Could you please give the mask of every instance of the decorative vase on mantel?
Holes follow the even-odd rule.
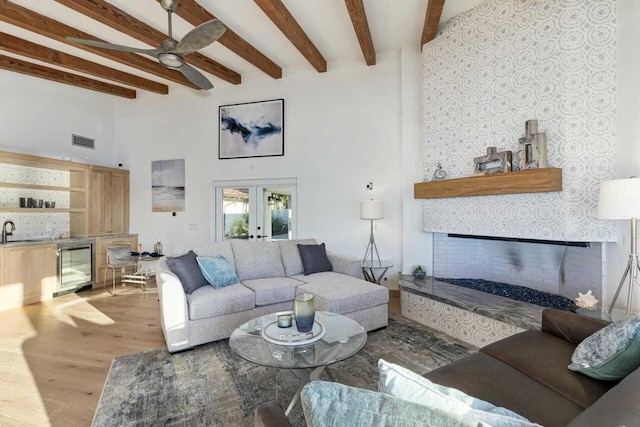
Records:
[[[315,306],[314,295],[309,293],[303,293],[296,296],[294,300],[294,313],[296,325],[299,332],[310,332],[313,328],[315,317]]]

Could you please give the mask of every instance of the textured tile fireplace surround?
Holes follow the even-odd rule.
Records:
[[[485,0],[479,6],[455,17],[441,27],[436,38],[423,46],[423,160],[425,181],[431,180],[438,163],[446,171],[447,179],[468,177],[474,174],[473,159],[486,153],[487,147],[516,151],[527,120],[536,119],[547,138],[548,166],[562,169],[563,191],[554,192],[429,199],[423,202],[422,231],[433,233],[433,276],[438,277],[483,279],[520,285],[573,298],[580,292],[591,291],[602,300],[605,242],[615,241],[615,223],[598,219],[596,213],[600,183],[615,178],[616,133],[616,2],[612,0],[541,0],[533,1]],[[403,309],[410,311],[427,322],[480,326],[486,321],[474,310],[463,312],[460,307],[442,306],[440,300],[415,298],[419,294],[403,291]],[[487,236],[521,239],[590,242],[589,248],[530,243],[449,238],[448,233],[472,236]],[[503,323],[492,324],[492,330],[513,333],[513,325],[507,326]]]
[[[600,0],[565,1],[549,0],[530,1],[486,0],[478,6],[450,20],[440,29],[437,37],[423,48],[424,154],[424,180],[430,180],[437,165],[441,164],[449,179],[467,177],[474,174],[473,159],[485,153],[487,146],[516,152],[526,119],[538,119],[540,131],[547,134],[549,166],[563,169],[563,188],[560,192],[534,193],[429,199],[423,202],[423,231],[434,233],[434,277],[478,278],[522,285],[572,298],[590,288],[600,300],[603,281],[603,242],[616,240],[613,221],[598,220],[596,213],[600,183],[615,178],[616,133],[616,1]],[[591,242],[589,249],[541,244],[448,238],[447,233],[467,235],[542,240]]]

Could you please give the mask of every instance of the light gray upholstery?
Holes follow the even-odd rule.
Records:
[[[275,242],[251,241],[237,240],[232,240],[232,248],[234,253],[236,270],[238,276],[241,281],[253,279],[275,277],[284,277],[285,273],[280,252],[280,246]]]
[[[291,276],[303,274],[303,266],[297,244],[312,245],[318,244],[315,239],[304,239],[302,240],[281,240],[277,242],[280,248],[281,254],[286,276]]]
[[[314,239],[284,242],[259,242],[229,241],[180,249],[177,254],[185,253],[192,248],[200,256],[212,256],[221,255],[233,262],[242,282],[218,290],[208,285],[198,289],[187,296],[179,279],[168,267],[164,258],[160,259],[156,272],[156,278],[161,309],[161,323],[168,350],[172,353],[190,348],[197,345],[228,338],[239,325],[256,317],[271,313],[293,309],[293,300],[297,292],[309,291],[317,295],[317,309],[336,312],[356,320],[368,331],[386,326],[388,321],[388,289],[345,274],[346,272],[358,277],[362,275],[359,261],[330,254],[329,258],[334,266],[334,271],[303,276],[285,277],[285,264],[288,272],[302,271],[297,244],[316,244]]]
[[[221,241],[223,242],[209,243],[203,243],[194,246],[176,245],[173,249],[173,256],[176,256],[184,254],[191,250],[195,252],[197,256],[201,256],[214,257],[219,255],[225,257],[233,266],[235,263],[234,255],[231,244],[231,241]]]
[[[282,302],[291,301],[295,298],[297,286],[303,283],[292,278],[282,277],[276,277],[272,278],[254,279],[244,281],[241,283],[255,293],[255,306],[261,306]]]
[[[341,256],[327,251],[327,256],[333,268],[333,272],[344,274],[346,275],[363,279],[363,274],[361,264],[361,259],[358,258]],[[298,274],[302,274],[302,270],[301,272]]]
[[[219,316],[191,321],[189,323],[189,339],[190,347],[215,341],[229,338],[234,330],[240,325],[257,317],[271,313],[283,311],[289,311],[293,310],[293,301],[257,307],[250,310]]]
[[[187,295],[187,299],[189,308],[189,319],[194,320],[223,315],[251,309],[255,306],[255,295],[251,290],[239,283],[237,283],[218,289],[208,285],[197,289],[191,294]]]
[[[343,314],[383,304],[388,304],[388,289],[382,286],[378,285],[338,273],[332,272],[324,272],[306,276],[299,275],[293,277],[299,280],[307,282],[297,288],[297,293],[309,292],[315,295],[316,301],[316,309],[326,311]]]

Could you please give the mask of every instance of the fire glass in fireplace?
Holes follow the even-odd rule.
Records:
[[[90,242],[78,242],[58,244],[58,281],[55,295],[60,295],[76,291],[88,285],[92,285],[92,271],[93,267],[92,250],[92,243]]]

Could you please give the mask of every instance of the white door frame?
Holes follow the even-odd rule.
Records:
[[[248,188],[250,200],[249,207],[249,216],[255,220],[250,222],[250,227],[254,227],[262,223],[264,204],[262,198],[263,188],[272,187],[287,187],[291,188],[291,209],[292,213],[291,224],[292,239],[297,239],[297,178],[276,178],[272,179],[225,180],[216,180],[212,181],[212,214],[211,219],[213,223],[211,241],[222,241],[222,237],[224,233],[223,226],[222,210],[217,208],[222,206],[222,188]],[[254,228],[250,228],[249,234],[258,235],[257,230]],[[258,240],[254,238],[252,241]]]

